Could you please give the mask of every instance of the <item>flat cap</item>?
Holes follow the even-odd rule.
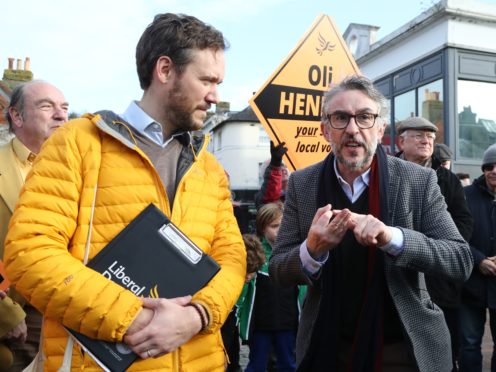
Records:
[[[397,133],[400,134],[409,129],[416,130],[425,130],[433,132],[437,132],[438,128],[432,123],[428,120],[424,118],[420,117],[410,117],[400,122],[397,126]]]
[[[434,145],[433,155],[437,157],[441,162],[445,161],[450,160],[453,158],[453,154],[450,148],[446,145],[442,143],[438,143]]]

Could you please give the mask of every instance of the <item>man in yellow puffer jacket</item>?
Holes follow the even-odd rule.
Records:
[[[133,101],[123,115],[104,112],[74,120],[56,131],[46,143],[37,157],[11,221],[5,247],[5,263],[8,276],[19,292],[45,316],[43,351],[45,355],[44,370],[55,371],[61,366],[68,336],[62,325],[94,338],[110,341],[123,341],[141,357],[130,367],[129,371],[215,371],[224,369],[225,361],[220,328],[239,295],[244,281],[246,266],[245,252],[230,200],[227,179],[221,166],[206,149],[208,138],[191,133],[202,127],[208,108],[219,101],[217,86],[223,79],[225,42],[221,32],[193,17],[168,13],[157,15],[141,37],[136,52],[138,74],[144,93],[141,101]],[[82,264],[94,199],[95,203],[89,255],[90,259],[150,203],[154,203],[205,252],[216,260],[221,269],[208,285],[190,298],[166,299],[142,299]],[[91,371],[101,370],[96,363],[77,346],[72,349],[71,369]]]

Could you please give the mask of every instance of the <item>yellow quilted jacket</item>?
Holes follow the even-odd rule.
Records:
[[[177,190],[172,210],[159,176],[148,158],[135,144],[131,133],[125,123],[115,119],[104,121],[100,115],[73,120],[55,132],[45,144],[34,165],[12,218],[6,240],[5,257],[7,274],[21,294],[45,315],[44,338],[43,348],[46,356],[45,371],[56,371],[62,362],[67,336],[62,324],[86,335],[104,340],[120,341],[141,308],[141,301],[131,292],[108,280],[82,264],[88,231],[91,207],[97,182],[98,186],[91,239],[90,259],[150,203],[154,203],[202,249],[219,263],[221,270],[207,286],[193,296],[194,300],[203,303],[210,315],[211,326],[174,352],[157,359],[137,360],[129,371],[212,371],[224,369],[225,355],[219,329],[238,298],[244,281],[246,266],[246,255],[239,229],[233,214],[227,180],[224,171],[213,155],[206,151],[207,137],[194,137],[189,147],[183,149],[179,161]],[[72,369],[94,371],[100,370],[93,360],[77,347],[73,347]]]

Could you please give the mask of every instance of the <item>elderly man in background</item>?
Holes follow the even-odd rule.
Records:
[[[387,155],[379,144],[384,133],[388,110],[386,98],[365,77],[348,77],[323,95],[321,131],[334,149],[324,161],[295,172],[290,176],[283,219],[269,266],[270,276],[279,285],[309,284],[298,330],[296,353],[298,368],[302,371],[380,371],[451,371],[451,349],[448,330],[441,309],[432,303],[425,286],[424,273],[443,276],[451,280],[464,281],[472,270],[472,259],[468,245],[458,231],[447,210],[433,171]]]
[[[450,155],[451,151],[445,144],[434,144],[437,128],[434,124],[422,117],[409,117],[398,124],[397,131],[399,138],[399,146],[401,150],[397,156],[401,158],[435,170],[439,187],[446,203],[448,211],[462,236],[466,241],[470,240],[473,228],[473,220],[466,201],[462,185],[457,176],[442,164]],[[456,371],[459,351],[459,325],[458,312],[462,287],[462,283],[426,273],[425,277],[428,290],[433,302],[443,310],[444,316],[450,332],[453,357],[453,370]]]
[[[10,130],[15,136],[12,140],[0,147],[0,258],[3,258],[4,244],[8,224],[26,177],[42,145],[51,134],[68,120],[68,104],[62,92],[54,86],[44,81],[35,80],[15,87],[12,92],[10,103],[6,111],[6,117]],[[0,344],[0,355],[6,356],[5,363],[0,363],[0,371],[8,370],[8,360],[14,355],[13,371],[21,370],[28,365],[38,351],[41,323],[41,314],[21,297],[15,290],[11,290],[11,294],[0,301],[0,317],[2,324],[0,334],[3,338]],[[24,311],[26,312],[27,334],[24,320]]]

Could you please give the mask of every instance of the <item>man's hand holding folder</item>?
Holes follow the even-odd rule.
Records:
[[[124,342],[137,354],[143,359],[154,357],[158,357],[173,351],[188,341],[200,331],[202,327],[202,322],[198,313],[193,306],[188,306],[191,301],[191,296],[185,296],[172,299],[158,298],[160,299],[143,298],[143,308],[129,328],[124,338]]]

